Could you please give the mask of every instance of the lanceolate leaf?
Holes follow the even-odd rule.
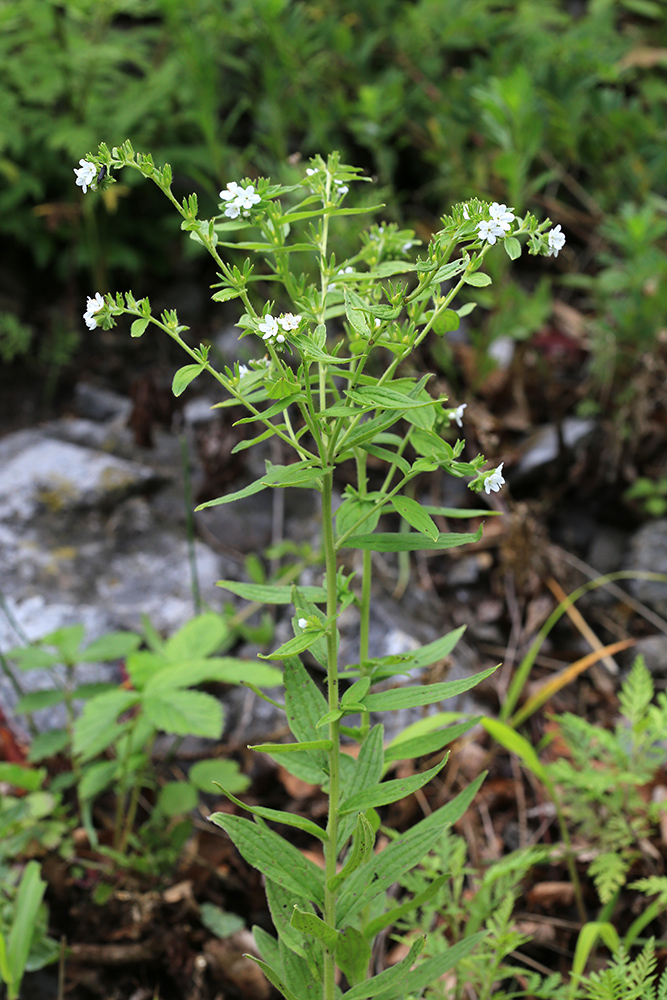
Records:
[[[479,722],[481,717],[476,717],[460,724],[440,729],[403,741],[393,741],[385,751],[385,763],[401,760],[411,759],[436,752],[453,741],[460,738]]]
[[[417,995],[428,986],[437,981],[447,972],[453,968],[475,948],[486,936],[485,932],[480,932],[458,942],[436,957],[424,961],[418,965],[416,969],[409,972],[401,984],[401,989],[397,992],[392,991],[382,995],[380,1000],[402,1000],[407,995]]]
[[[265,752],[272,755],[281,754],[290,754],[296,752],[327,751],[331,749],[333,745],[331,740],[327,739],[320,739],[322,740],[307,741],[283,744],[277,743],[269,743],[257,745],[250,745],[248,748],[257,752]]]
[[[426,785],[444,766],[447,758],[446,757],[434,767],[420,774],[410,776],[403,779],[396,779],[383,782],[374,787],[352,795],[341,804],[340,811],[342,815],[348,813],[377,807],[391,803],[403,798]]]
[[[366,974],[371,958],[371,949],[365,937],[355,927],[348,927],[339,932],[335,955],[336,962],[352,986],[365,979]]]
[[[415,960],[423,949],[425,942],[425,936],[420,936],[414,942],[407,956],[399,963],[366,981],[359,983],[345,994],[345,1000],[368,1000],[368,998],[377,997],[395,988],[404,981]]]
[[[324,471],[312,459],[287,466],[277,466],[267,462],[267,474],[240,490],[206,502],[196,507],[197,511],[210,507],[233,502],[255,494],[270,486],[303,486],[316,484]]]
[[[497,668],[493,667],[469,677],[454,681],[415,686],[408,686],[388,691],[370,694],[363,700],[363,704],[367,711],[391,711],[401,708],[412,708],[436,703],[466,692],[491,675]]]
[[[363,937],[369,941],[373,941],[379,932],[387,927],[394,925],[397,921],[407,914],[435,897],[440,890],[450,880],[450,875],[446,874],[435,879],[428,885],[427,889],[398,906],[392,908],[379,916],[363,927]]]
[[[391,503],[399,514],[414,528],[434,540],[438,539],[439,531],[435,523],[418,502],[409,497],[403,496],[396,496],[391,499]]]
[[[248,584],[235,581],[219,580],[217,585],[242,598],[261,603],[280,605],[292,604],[292,586],[269,585],[263,584]],[[327,598],[326,592],[323,587],[307,586],[301,586],[298,591],[308,600],[314,603],[325,603]]]
[[[253,814],[265,819],[295,827],[304,831],[326,843],[327,839],[327,832],[305,817],[288,812],[259,806],[252,806],[241,801],[221,785],[221,789],[226,796],[239,807]]]
[[[350,537],[344,542],[344,546],[349,548],[366,549],[378,552],[389,552],[435,550],[444,550],[466,544],[478,542],[482,536],[482,525],[475,533],[439,533],[435,539],[412,533],[385,533],[381,532],[370,534],[355,535]]]
[[[296,739],[301,742],[316,740],[322,735],[317,731],[317,722],[328,710],[328,703],[299,659],[295,657],[285,661],[284,671],[285,703],[288,724]]]
[[[337,932],[332,928],[325,924],[323,920],[314,914],[301,910],[295,904],[291,919],[292,926],[303,933],[313,937],[320,941],[331,951],[335,950],[337,938]]]
[[[248,955],[261,969],[268,981],[280,992],[286,1000],[302,1000],[298,997],[288,988],[281,975],[265,962],[254,956]]]
[[[353,837],[352,846],[343,868],[327,882],[328,889],[333,892],[355,871],[370,860],[375,842],[375,833],[368,820],[363,814],[359,813],[357,817],[356,826]]]
[[[355,403],[362,406],[369,406],[384,410],[405,410],[411,408],[433,405],[433,400],[425,401],[413,398],[396,390],[382,386],[364,386],[358,389],[346,391],[346,395]]]
[[[315,864],[303,856],[300,851],[288,841],[266,827],[245,819],[223,813],[214,813],[208,818],[227,832],[246,861],[267,877],[292,892],[300,899],[313,900],[322,910],[324,897],[324,885],[323,874]]]

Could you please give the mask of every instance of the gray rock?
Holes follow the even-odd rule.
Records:
[[[642,656],[649,671],[656,677],[667,677],[667,635],[662,634],[644,638],[638,641],[635,646],[627,650],[623,655],[623,663],[629,670],[637,656]]]
[[[132,408],[132,404],[129,399],[107,389],[84,382],[78,382],[74,390],[74,399],[76,410],[80,417],[95,421],[106,421],[116,418],[127,419]]]
[[[558,458],[560,445],[557,426],[550,424],[537,429],[524,446],[523,455],[510,472],[511,481],[515,484],[541,471]],[[589,440],[595,429],[597,423],[593,420],[567,416],[562,423],[562,436],[565,447],[574,450],[582,446]]]
[[[662,519],[648,523],[638,530],[631,539],[630,550],[626,565],[628,569],[667,575],[667,519]],[[667,616],[667,582],[642,579],[631,579],[629,583],[629,588],[634,596],[663,616]]]

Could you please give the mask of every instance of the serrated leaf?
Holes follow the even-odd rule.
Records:
[[[29,762],[37,762],[51,756],[53,756],[65,749],[68,745],[70,741],[70,735],[66,729],[56,729],[50,731],[38,734],[32,741],[28,756]]]
[[[146,717],[157,729],[171,734],[185,736],[192,735],[206,738],[219,739],[223,728],[223,709],[217,699],[203,692],[178,689],[164,689],[147,695],[143,700],[143,707]]]
[[[492,280],[490,276],[483,272],[473,272],[466,275],[464,279],[466,284],[476,287],[485,287],[491,284]]]
[[[81,662],[101,662],[125,658],[141,644],[141,637],[135,633],[119,631],[106,634],[93,641],[78,653],[77,659]]]
[[[208,656],[216,651],[222,644],[229,634],[229,629],[222,615],[210,612],[198,615],[190,620],[165,642],[162,652],[166,659],[174,663],[181,662],[185,660],[191,661]]]
[[[214,813],[208,818],[228,833],[237,848],[247,862],[267,877],[292,892],[300,899],[313,900],[322,910],[324,905],[324,875],[313,862],[303,856],[295,846],[266,827],[245,819],[223,813]]]
[[[204,369],[203,365],[199,364],[192,364],[183,367],[176,371],[173,378],[172,385],[172,394],[177,397],[181,395],[188,386]]]
[[[216,783],[233,793],[243,792],[250,786],[250,779],[242,773],[236,761],[227,759],[211,759],[198,761],[188,770],[188,780],[195,788],[210,794],[214,792]]]
[[[17,763],[0,761],[0,782],[5,782],[17,788],[30,792],[34,792],[41,788],[47,773],[45,768],[36,769],[23,766]]]
[[[362,810],[379,807],[402,799],[425,786],[446,764],[447,755],[438,764],[425,772],[400,779],[394,779],[382,782],[374,788],[370,788],[352,795],[341,803],[340,810],[341,815]]]
[[[228,657],[208,657],[203,659],[187,660],[177,665],[167,665],[157,669],[145,683],[145,693],[150,695],[163,690],[191,687],[206,682],[213,682],[229,684],[238,684],[248,680],[260,687],[274,687],[282,684],[282,674],[279,669],[259,662]]]
[[[363,703],[368,711],[393,711],[400,708],[413,708],[436,703],[466,692],[491,675],[498,668],[494,667],[478,673],[470,677],[448,682],[441,682],[427,685],[409,686],[403,688],[370,694],[365,698]]]
[[[438,528],[435,523],[418,502],[408,496],[400,496],[391,497],[391,502],[397,512],[414,528],[418,531],[426,535],[435,541],[438,537],[440,533]]]
[[[119,764],[118,760],[113,760],[90,764],[84,769],[82,778],[78,783],[78,796],[81,801],[90,800],[108,787],[116,777],[118,773]]]
[[[482,525],[477,532],[471,533],[439,533],[435,539],[429,538],[411,533],[384,533],[380,532],[372,534],[353,535],[343,543],[345,547],[380,552],[391,552],[433,550],[444,550],[466,544],[478,542],[482,536]]]
[[[100,753],[114,738],[113,725],[119,716],[139,701],[140,697],[138,692],[117,689],[97,696],[89,700],[74,725],[73,752],[77,754]]]

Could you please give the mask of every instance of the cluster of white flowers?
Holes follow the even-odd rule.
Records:
[[[342,181],[334,179],[333,183],[337,188],[337,193],[342,196],[348,193],[349,189],[349,186],[344,184]]]
[[[98,171],[95,164],[82,158],[79,160],[80,168],[72,168],[76,178],[76,185],[82,187],[83,193],[86,194],[89,186],[92,190],[96,190],[95,179]]]
[[[559,224],[548,233],[549,256],[553,255],[557,257],[559,252],[565,244],[566,240],[565,235],[561,230],[561,225]]]
[[[490,495],[490,492],[499,492],[501,488],[505,483],[505,480],[502,473],[504,462],[501,462],[499,466],[490,474],[484,478],[484,488],[486,493]]]
[[[491,244],[495,244],[498,237],[502,237],[511,229],[511,223],[515,218],[515,214],[508,210],[506,204],[500,204],[495,202],[489,207],[490,220],[483,220],[477,224],[479,238],[487,241]]]
[[[87,307],[86,311],[83,315],[84,320],[89,330],[95,329],[98,325],[97,321],[95,318],[96,314],[104,307],[104,300],[101,294],[97,292],[94,297],[87,297]]]
[[[284,343],[285,339],[284,334],[280,332],[279,328],[286,332],[296,330],[301,322],[302,318],[300,314],[287,313],[276,318],[269,313],[264,316],[262,321],[258,324],[258,328],[262,335],[262,340],[271,342],[275,339],[276,343]]]
[[[254,185],[251,184],[244,187],[233,181],[227,184],[226,189],[219,192],[219,198],[227,203],[224,214],[231,219],[236,219],[241,215],[248,217],[252,208],[261,201],[261,197],[256,193]]]

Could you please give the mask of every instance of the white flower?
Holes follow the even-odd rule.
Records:
[[[95,329],[98,325],[95,315],[103,308],[105,304],[102,296],[98,291],[93,299],[91,296],[87,297],[87,307],[86,311],[83,315],[84,320],[89,330]]]
[[[407,241],[402,245],[401,250],[403,253],[407,253],[413,246],[413,242],[411,241]]]
[[[459,428],[463,426],[462,422],[463,414],[464,409],[468,406],[464,403],[459,405],[449,416],[454,419]]]
[[[339,180],[334,180],[334,184],[338,189],[338,194],[343,195],[347,194],[349,191],[349,187]]]
[[[318,173],[318,168],[306,168],[306,175],[308,176],[312,176],[317,173]]]
[[[489,221],[483,220],[477,224],[479,239],[486,240],[491,244],[495,244],[498,236],[504,235],[503,231],[497,223],[493,220]]]
[[[463,205],[462,212],[463,217],[465,220],[469,220],[469,215],[467,205]]]
[[[270,343],[275,337],[276,343],[284,343],[285,338],[282,334],[278,332],[278,320],[268,313],[263,319],[263,321],[258,324],[258,328],[263,335],[262,339]]]
[[[249,185],[244,190],[243,188],[237,197],[236,202],[243,211],[245,216],[253,206],[261,201],[261,197],[255,191],[254,185]]]
[[[97,168],[95,164],[82,158],[79,160],[80,168],[73,168],[76,178],[76,185],[81,186],[84,194],[87,192],[88,187],[95,190],[96,186],[94,182],[97,172]]]
[[[301,322],[302,318],[301,314],[293,314],[290,312],[279,317],[277,321],[285,331],[296,330]]]
[[[489,211],[493,222],[504,232],[510,231],[511,223],[515,218],[515,214],[508,210],[506,205],[495,202],[490,206]]]
[[[219,196],[221,200],[228,201],[232,199],[236,199],[242,191],[242,189],[238,183],[233,181],[226,184],[226,190],[219,191]]]
[[[242,378],[249,373],[250,369],[244,364],[239,364],[238,369],[238,376],[240,380]]]
[[[248,216],[253,206],[257,204],[261,201],[261,197],[256,193],[254,185],[249,185],[244,188],[233,180],[226,185],[226,189],[219,192],[220,199],[228,203],[224,214],[228,217],[233,219],[237,218],[242,211],[244,216]]]
[[[557,257],[559,252],[565,244],[566,240],[565,236],[561,231],[561,225],[559,224],[548,233],[549,256],[553,255]]]
[[[484,488],[486,493],[490,495],[490,492],[498,492],[504,484],[505,480],[502,475],[502,471],[504,463],[503,461],[491,474],[484,478]]]
[[[376,328],[380,327],[381,325],[381,321],[379,318],[375,318],[374,320],[374,324]]]
[[[304,629],[305,629],[308,623],[306,619],[304,618],[299,618],[297,622],[299,628]]]

